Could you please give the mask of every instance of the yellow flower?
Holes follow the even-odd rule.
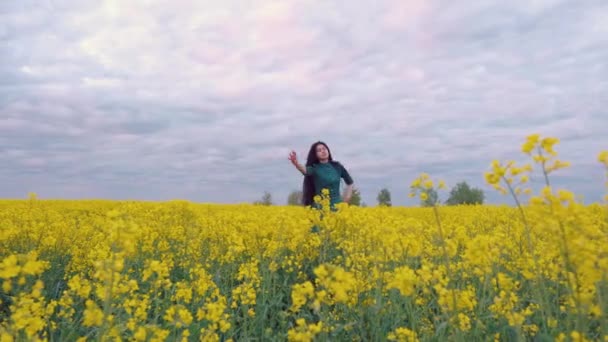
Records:
[[[557,326],[557,320],[554,318],[549,318],[547,322],[548,326],[552,328],[558,327]]]
[[[598,156],[598,161],[608,167],[608,150],[607,150],[600,152]]]
[[[581,342],[586,342],[591,341],[584,336],[584,335],[577,331],[572,331],[570,335],[572,339],[572,341]]]
[[[135,332],[134,335],[135,340],[138,341],[145,341],[147,336],[146,329],[143,327],[138,327]]]
[[[396,269],[395,270],[391,280],[388,282],[387,287],[390,288],[394,288],[398,289],[403,296],[410,296],[413,294],[415,286],[417,282],[417,277],[414,271],[407,266],[403,266]]]
[[[86,308],[84,312],[84,316],[83,325],[88,327],[95,326],[101,326],[103,321],[104,315],[103,311],[98,307],[96,303],[89,299],[85,303]]]
[[[442,180],[441,180],[438,185],[438,189],[445,189],[446,187],[446,185],[444,181]]]
[[[471,322],[470,317],[462,313],[459,313],[457,317],[458,317],[458,324],[461,331],[469,331],[471,328]]]
[[[302,284],[297,284],[293,285],[292,290],[291,299],[292,297],[292,310],[295,312],[299,311],[300,308],[305,305],[308,300],[309,299],[314,297],[314,287],[310,281],[307,281]]]
[[[4,292],[10,292],[12,288],[12,284],[10,280],[4,280],[2,284],[2,288]]]
[[[18,264],[18,259],[16,255],[10,255],[5,258],[0,264],[0,278],[8,279],[13,278],[19,275],[21,268]]]
[[[327,290],[333,296],[333,302],[337,303],[341,302],[350,305],[354,305],[357,301],[357,284],[353,274],[343,269],[343,267],[327,264],[322,264],[313,271],[318,276],[318,284]]]
[[[305,319],[300,318],[296,320],[296,327],[288,330],[288,341],[299,342],[311,342],[315,340],[315,336],[321,332],[323,327],[323,323],[321,321],[315,324],[311,323],[312,324],[307,325]]]
[[[533,144],[539,143],[538,142],[540,138],[540,134],[536,133],[535,134],[531,134],[528,136],[527,137],[527,141]]]
[[[486,172],[484,175],[487,183],[492,185],[495,184],[499,183],[500,179],[500,177],[495,174],[490,172]]]
[[[426,189],[430,189],[433,188],[434,185],[432,180],[429,179],[424,182],[424,186]]]
[[[554,145],[558,143],[559,141],[559,139],[551,137],[547,137],[541,140],[541,146],[544,148],[546,148]]]
[[[574,202],[575,198],[573,193],[569,191],[561,189],[559,190],[558,191],[558,196],[560,201],[565,202]]]
[[[30,260],[27,260],[23,266],[21,272],[26,275],[35,275],[40,274],[46,269],[47,265],[47,263],[45,262],[33,260],[30,257]]]
[[[571,163],[558,160],[555,160],[552,165],[546,167],[546,170],[548,173],[562,168],[566,168],[570,166],[570,164]]]
[[[88,298],[88,297],[91,292],[92,288],[90,283],[86,279],[82,279],[79,274],[74,276],[68,281],[68,285],[71,290],[77,295],[82,298]]]
[[[523,145],[522,144],[521,151],[526,154],[530,154],[532,151],[537,145],[540,138],[540,134],[531,134],[533,135],[529,135],[526,139],[526,141]]]
[[[416,333],[416,332],[404,327],[401,327],[396,329],[388,334],[387,338],[389,341],[410,342],[415,342],[419,341],[418,337]]]
[[[529,142],[527,142],[522,145],[522,152],[529,154],[533,149],[535,146],[535,145]]]

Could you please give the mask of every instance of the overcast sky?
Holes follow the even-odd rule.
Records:
[[[277,203],[285,203],[289,191],[301,188],[302,178],[286,158],[293,148],[303,163],[311,143],[322,139],[350,172],[366,203],[374,205],[380,188],[389,187],[395,205],[413,204],[407,195],[410,182],[422,171],[446,180],[449,187],[463,180],[484,190],[490,202],[513,203],[483,183],[483,175],[493,159],[526,160],[519,150],[528,133],[559,136],[558,152],[574,166],[555,175],[555,184],[585,196],[587,202],[601,200],[605,175],[596,159],[599,152],[608,146],[608,0],[471,0],[455,1],[423,0],[295,1],[77,0],[2,0],[0,8],[0,198],[25,198],[31,190],[43,198],[96,198],[165,200],[179,198],[195,201],[230,203],[255,201],[267,190]]]

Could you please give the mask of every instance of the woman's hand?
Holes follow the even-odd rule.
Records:
[[[296,153],[297,152],[293,151],[289,154],[288,160],[289,159],[294,166],[304,175],[306,175],[306,167],[303,166],[298,162]]]
[[[288,158],[294,166],[296,166],[298,165],[297,156],[295,151],[291,151]]]

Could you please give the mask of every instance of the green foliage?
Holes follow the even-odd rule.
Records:
[[[482,190],[477,188],[471,188],[467,183],[463,181],[455,185],[450,192],[449,198],[446,202],[447,205],[476,204],[483,204],[485,196]]]
[[[357,206],[361,206],[361,196],[360,192],[357,188],[353,188],[352,193],[351,199],[350,201],[350,205]]]
[[[264,194],[261,199],[254,202],[255,205],[265,205],[269,206],[273,204],[272,199],[272,195],[268,192],[264,192]]]
[[[379,193],[377,197],[378,204],[381,206],[392,206],[391,198],[391,194],[389,190],[385,188],[383,188]]]
[[[431,207],[435,205],[438,201],[438,194],[436,190],[432,188],[426,191],[428,197],[420,202],[421,206],[426,207]]]
[[[287,202],[288,205],[300,205],[302,202],[302,191],[297,190],[291,192],[288,197]]]

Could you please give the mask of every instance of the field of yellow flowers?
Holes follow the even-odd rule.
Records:
[[[604,204],[580,205],[572,192],[552,188],[549,175],[569,164],[558,160],[553,148],[558,139],[533,136],[528,137],[521,150],[530,156],[531,164],[493,162],[484,179],[499,191],[512,197],[513,206],[437,206],[425,208],[386,207],[360,208],[340,204],[337,212],[290,206],[219,205],[178,202],[37,200],[33,195],[27,200],[0,200],[0,341],[44,340],[57,341],[110,340],[151,341],[346,341],[523,341],[608,341],[608,207]],[[441,190],[443,184],[424,174],[411,183],[412,196],[426,197],[430,189]],[[546,185],[537,195],[526,188],[531,173],[540,174]],[[600,167],[608,167],[608,151],[599,155]],[[327,198],[316,199],[327,205]]]

